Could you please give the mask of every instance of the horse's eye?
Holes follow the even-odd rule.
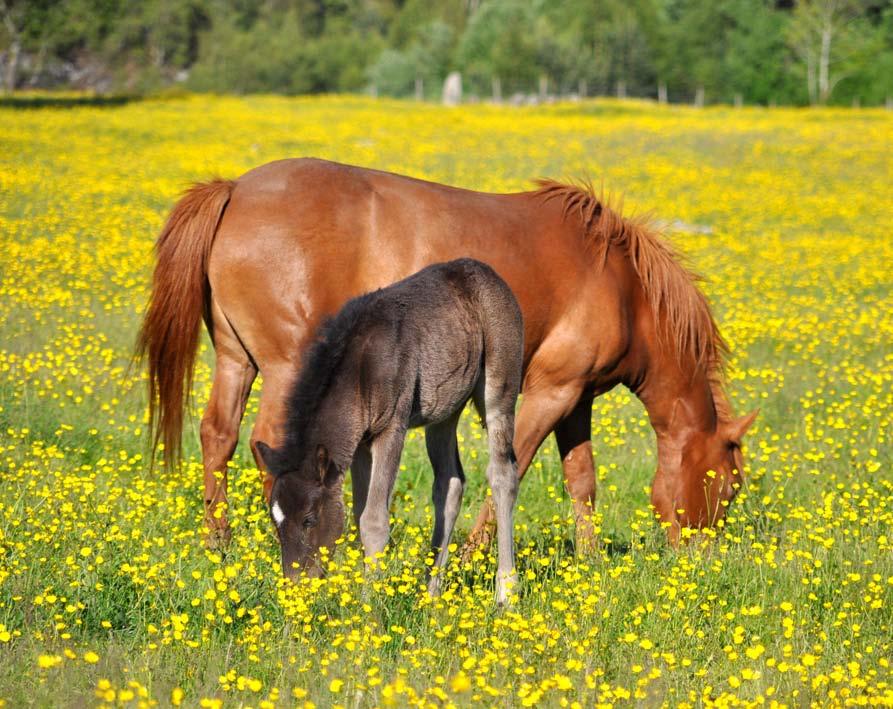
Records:
[[[304,518],[303,523],[302,522],[304,528],[309,528],[314,526],[318,523],[316,519],[313,515],[309,515]]]

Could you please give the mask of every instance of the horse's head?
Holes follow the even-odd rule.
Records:
[[[324,571],[319,562],[318,553],[323,548],[331,549],[343,532],[344,514],[341,486],[343,475],[334,466],[325,447],[321,445],[302,462],[289,461],[282,453],[259,441],[257,449],[265,465],[274,477],[270,498],[270,513],[280,541],[283,574],[294,580],[302,571],[311,577],[320,577]]]
[[[676,546],[683,537],[682,528],[700,528],[713,525],[725,516],[726,509],[740,490],[744,465],[741,444],[742,438],[757,416],[758,410],[740,418],[719,423],[711,430],[706,431],[699,427],[687,425],[687,403],[680,399],[674,407],[672,433],[659,441],[659,464],[652,488],[652,502],[662,521],[669,524],[667,532],[670,543]]]

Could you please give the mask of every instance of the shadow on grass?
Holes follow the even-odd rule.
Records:
[[[0,108],[25,109],[30,110],[52,108],[50,109],[88,107],[117,107],[133,102],[142,100],[141,96],[124,94],[125,95],[94,96],[58,96],[46,95],[4,96],[0,97]]]

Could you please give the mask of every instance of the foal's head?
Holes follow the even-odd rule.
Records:
[[[258,442],[257,449],[265,465],[274,478],[270,499],[270,513],[280,541],[283,574],[294,580],[302,571],[311,577],[321,576],[323,571],[317,555],[323,547],[331,550],[343,532],[344,514],[341,486],[343,475],[333,464],[326,448],[320,445],[300,461],[292,460],[280,450],[274,450],[262,442]]]

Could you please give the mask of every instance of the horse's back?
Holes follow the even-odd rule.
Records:
[[[589,276],[577,230],[565,218],[561,206],[524,193],[504,195],[475,192],[388,173],[313,159],[293,159],[268,163],[238,178],[210,254],[209,273],[212,294],[262,373],[271,367],[293,365],[321,318],[337,311],[349,298],[393,283],[431,264],[469,256],[489,264],[511,286],[524,312],[528,357],[553,326],[555,318],[579,295],[579,284]]]

